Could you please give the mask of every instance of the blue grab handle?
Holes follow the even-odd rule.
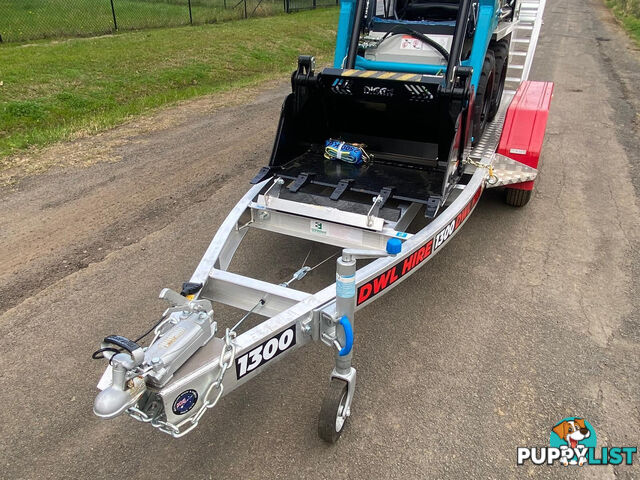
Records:
[[[339,352],[339,356],[346,356],[351,352],[353,344],[354,336],[352,326],[347,316],[342,316],[339,321],[340,324],[343,328],[345,333],[345,344],[343,348]]]

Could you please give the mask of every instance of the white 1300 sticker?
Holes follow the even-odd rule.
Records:
[[[247,353],[241,356],[236,359],[236,367],[237,379],[239,379],[275,357],[284,351],[295,345],[295,324],[270,339],[264,342]]]

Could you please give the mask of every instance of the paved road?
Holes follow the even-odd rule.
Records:
[[[321,345],[299,352],[231,395],[190,436],[178,441],[124,418],[103,423],[90,412],[102,364],[88,359],[102,335],[116,332],[133,337],[147,328],[164,307],[155,297],[162,286],[178,287],[190,274],[220,222],[247,187],[248,179],[267,161],[285,83],[253,95],[247,105],[213,109],[205,100],[162,112],[141,128],[124,127],[101,137],[62,147],[80,154],[104,149],[117,160],[85,168],[69,167],[26,179],[0,196],[0,304],[0,422],[2,426],[0,478],[455,478],[574,477],[579,473],[569,469],[515,465],[516,446],[547,444],[551,426],[565,416],[582,415],[594,425],[602,445],[640,445],[639,381],[640,303],[638,248],[640,244],[638,107],[640,88],[638,55],[597,0],[550,1],[532,77],[557,82],[536,196],[522,211],[504,206],[500,193],[488,192],[462,232],[426,268],[359,315],[356,355],[359,383],[352,421],[337,447],[325,446],[316,436],[316,418],[332,358]],[[296,269],[306,253],[307,244],[270,236],[260,240],[251,236],[234,269],[278,281]],[[583,467],[580,478],[640,477],[638,467]],[[300,287],[313,290],[332,277],[329,265]],[[220,318],[235,319],[238,313],[220,309]],[[322,259],[325,251],[317,250],[311,260]]]

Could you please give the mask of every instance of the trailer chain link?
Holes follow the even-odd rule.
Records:
[[[215,407],[222,396],[224,390],[223,381],[226,372],[233,364],[235,357],[236,347],[233,341],[236,336],[236,332],[232,329],[227,328],[224,339],[225,344],[221,352],[219,359],[220,368],[216,377],[209,385],[203,398],[203,403],[199,410],[191,417],[187,420],[192,424],[189,427],[182,431],[176,426],[166,421],[156,418],[151,417],[136,407],[131,407],[126,411],[131,417],[145,423],[150,423],[153,427],[157,428],[161,431],[170,435],[174,438],[180,438],[196,428],[201,418],[208,409]],[[213,401],[208,400],[214,388],[218,390]],[[230,352],[229,360],[225,362],[224,358]]]
[[[474,160],[470,156],[463,160],[463,164],[471,165],[477,168],[484,168],[488,170],[487,184],[491,185],[495,185],[499,180],[495,174],[494,169],[492,163],[487,163],[487,164]]]

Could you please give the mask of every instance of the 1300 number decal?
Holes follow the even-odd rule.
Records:
[[[236,368],[237,378],[239,379],[275,357],[284,351],[294,346],[296,341],[295,336],[295,325],[285,330],[251,350],[250,352],[241,356],[236,359]]]

